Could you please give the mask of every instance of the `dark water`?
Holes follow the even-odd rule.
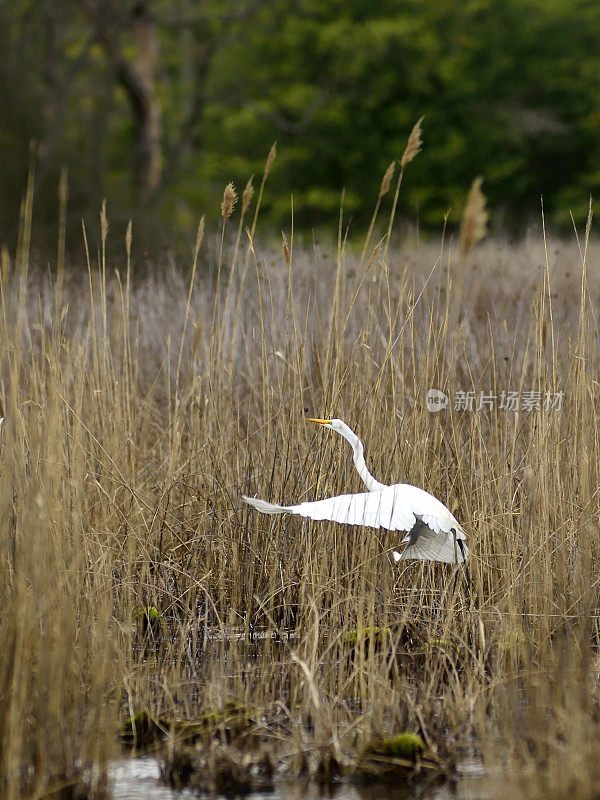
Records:
[[[436,787],[424,794],[408,793],[405,786],[396,790],[388,785],[374,784],[358,787],[342,784],[331,792],[323,792],[315,785],[302,782],[278,784],[273,792],[255,792],[247,795],[247,800],[409,800],[418,796],[420,800],[491,800],[494,796],[490,779],[477,762],[465,762],[459,766],[459,781],[455,792],[448,786]],[[198,794],[190,790],[176,791],[161,784],[159,778],[159,761],[151,757],[115,761],[111,769],[113,800],[197,800]]]

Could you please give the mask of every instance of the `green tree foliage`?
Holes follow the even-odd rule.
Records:
[[[0,223],[13,219],[27,171],[31,139],[36,141],[39,208],[50,222],[55,213],[57,176],[64,165],[69,169],[71,209],[79,214],[95,208],[105,194],[113,214],[127,216],[138,210],[169,225],[193,223],[200,212],[218,213],[218,197],[229,179],[241,188],[251,174],[259,174],[272,141],[279,140],[277,168],[273,170],[264,206],[274,222],[289,220],[291,192],[297,224],[324,226],[337,220],[341,191],[345,188],[345,209],[358,225],[366,224],[384,171],[392,159],[400,157],[413,123],[424,114],[424,151],[406,173],[399,212],[436,227],[450,207],[457,216],[473,176],[483,173],[490,203],[507,221],[537,216],[541,194],[547,211],[560,221],[583,214],[600,181],[600,107],[597,78],[600,67],[600,6],[588,0],[382,0],[375,4],[366,0],[127,0],[24,0],[0,4],[0,142],[3,154]],[[137,70],[139,57],[134,21],[142,12],[151,23],[150,34],[158,56],[151,87],[160,117],[160,182],[140,203],[139,186],[133,181],[139,123],[122,68]]]

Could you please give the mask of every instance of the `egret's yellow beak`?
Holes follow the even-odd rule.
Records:
[[[326,419],[318,419],[308,418],[308,421],[323,425],[331,425],[333,421]]]

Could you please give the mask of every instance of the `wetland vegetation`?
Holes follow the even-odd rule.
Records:
[[[389,774],[416,781],[453,777],[458,759],[474,756],[491,769],[506,769],[497,797],[593,798],[600,782],[598,680],[599,535],[598,446],[600,252],[591,221],[568,242],[538,233],[514,244],[495,238],[474,247],[477,218],[463,227],[463,240],[410,237],[385,245],[375,219],[371,243],[347,237],[342,208],[338,241],[302,239],[289,227],[280,244],[256,234],[256,212],[249,192],[236,209],[229,193],[218,233],[200,230],[189,260],[152,269],[131,261],[131,228],[118,255],[108,255],[108,218],[103,208],[98,231],[86,230],[87,270],[66,263],[62,237],[54,264],[40,263],[30,240],[31,194],[24,206],[18,251],[2,253],[0,292],[0,373],[3,413],[0,496],[0,790],[3,798],[100,797],[107,791],[107,767],[123,745],[158,754],[166,781],[213,791],[239,791],[302,775],[323,783]],[[345,443],[304,422],[307,416],[336,415],[348,421],[365,442],[368,465],[382,480],[412,482],[441,498],[469,532],[471,591],[448,564],[392,561],[390,550],[400,543],[394,533],[256,514],[240,500],[243,493],[288,503],[361,489]],[[441,411],[429,412],[425,398],[433,387],[450,399]]]

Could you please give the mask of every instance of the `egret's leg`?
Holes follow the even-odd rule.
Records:
[[[462,539],[457,539],[457,542],[460,549],[463,560],[467,585],[470,590],[471,584],[471,580],[470,571],[468,566],[464,549],[464,545]]]

